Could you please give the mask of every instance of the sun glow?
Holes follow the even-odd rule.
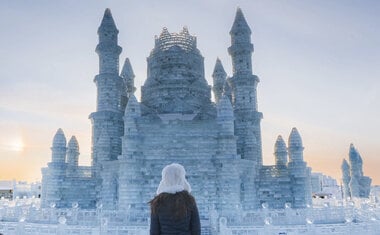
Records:
[[[22,139],[23,138],[15,138],[14,140],[13,138],[9,144],[9,149],[12,151],[19,152],[23,151],[24,147],[24,143]]]

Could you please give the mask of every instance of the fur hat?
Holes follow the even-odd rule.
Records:
[[[157,195],[161,193],[167,193],[174,194],[181,191],[185,190],[189,192],[191,192],[191,188],[188,182],[185,177],[186,173],[185,168],[181,165],[176,163],[172,163],[172,164],[165,166],[162,171],[162,179],[158,187],[157,191]]]

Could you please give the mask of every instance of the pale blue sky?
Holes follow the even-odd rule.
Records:
[[[231,75],[231,61],[226,49],[230,44],[229,32],[237,6],[241,7],[253,32],[252,38],[255,48],[253,59],[254,73],[262,79],[258,86],[259,109],[264,115],[262,127],[264,163],[273,164],[273,146],[278,133],[287,139],[292,127],[297,127],[303,139],[305,147],[305,158],[313,169],[340,179],[340,165],[343,157],[347,156],[350,142],[354,143],[364,159],[364,169],[366,174],[376,179],[375,183],[380,184],[380,176],[376,167],[380,165],[380,46],[380,1],[253,1],[200,0],[196,1],[97,1],[91,0],[41,1],[2,1],[0,3],[0,129],[0,180],[13,178],[31,180],[40,179],[40,168],[50,161],[51,140],[57,128],[62,127],[67,137],[77,135],[81,150],[80,162],[87,165],[90,161],[90,147],[91,125],[88,115],[95,110],[96,88],[92,80],[98,71],[98,58],[94,50],[97,43],[97,30],[105,9],[110,7],[119,31],[119,44],[123,49],[120,62],[129,57],[136,76],[137,97],[141,96],[139,90],[146,77],[146,58],[153,47],[154,37],[166,26],[170,32],[179,32],[183,26],[188,26],[190,33],[197,36],[198,47],[205,58],[206,78],[212,86],[211,75],[216,58],[220,57],[228,74]]]

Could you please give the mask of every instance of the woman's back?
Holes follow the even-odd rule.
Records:
[[[157,196],[150,201],[151,207],[151,216],[150,235],[200,235],[200,220],[198,211],[194,197],[190,194],[191,188],[185,177],[186,172],[183,166],[177,163],[173,163],[164,167],[162,171],[162,179],[158,187],[156,194]]]
[[[166,193],[162,193],[155,197],[151,202],[151,214],[152,212],[151,221],[151,226],[150,230],[152,235],[167,235],[171,234],[186,235],[200,235],[200,227],[198,210],[194,198],[186,191],[182,191],[174,194]]]

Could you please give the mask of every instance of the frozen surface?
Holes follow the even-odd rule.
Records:
[[[264,203],[261,209],[235,214],[233,218],[220,217],[216,210],[210,211],[209,219],[201,218],[202,234],[218,234],[222,235],[237,234],[255,234],[259,235],[274,234],[339,234],[343,235],[350,234],[376,235],[380,234],[380,206],[373,197],[373,200],[363,199],[358,199],[351,201],[334,200],[319,206],[297,209],[293,209],[289,207],[282,209],[268,209]],[[0,200],[0,233],[8,235],[70,234],[112,234],[132,234],[139,235],[148,234],[149,228],[149,216],[130,216],[129,211],[105,210],[100,203],[95,209],[80,209],[76,202],[69,208],[57,208],[52,205],[48,208],[40,208],[40,199],[30,198],[28,199],[17,199],[10,201],[4,199]]]

